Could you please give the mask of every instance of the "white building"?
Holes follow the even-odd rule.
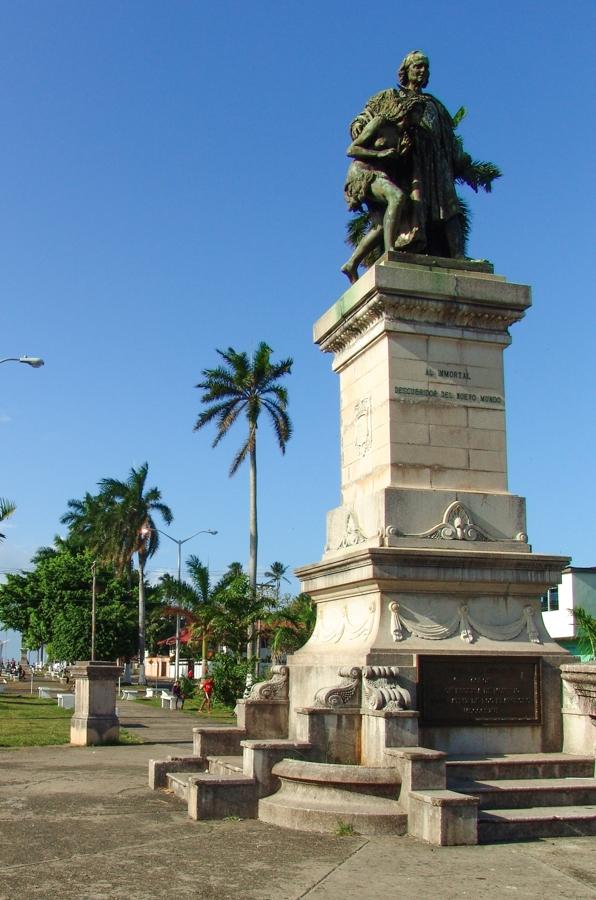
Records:
[[[577,567],[569,566],[563,570],[561,584],[550,589],[541,599],[544,623],[551,637],[572,653],[579,655],[577,647],[577,629],[573,613],[574,608],[581,607],[592,615],[596,617],[596,567]]]

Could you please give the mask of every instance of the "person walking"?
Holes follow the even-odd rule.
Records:
[[[208,675],[203,681],[202,686],[204,697],[198,712],[202,712],[206,705],[208,713],[210,714],[212,710],[212,696],[214,685],[214,681],[212,677]]]

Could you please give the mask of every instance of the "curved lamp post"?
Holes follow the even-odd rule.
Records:
[[[23,356],[19,357],[8,357],[0,360],[0,364],[10,361],[13,361],[21,363],[26,364],[34,368],[38,368],[42,367],[45,363],[43,359],[35,357]]]
[[[185,539],[177,539],[160,529],[155,529],[161,534],[177,544],[177,580],[180,587],[181,581],[181,551],[182,545],[189,541],[200,534],[204,534],[216,535],[218,531],[210,529],[197,531]],[[175,651],[175,681],[179,676],[180,637],[180,615],[176,615],[176,622]]]

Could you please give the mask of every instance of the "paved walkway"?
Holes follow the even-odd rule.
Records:
[[[204,900],[356,900],[444,900],[482,896],[483,900],[512,897],[546,900],[596,898],[596,839],[572,838],[485,847],[434,848],[407,838],[340,837],[298,833],[268,826],[256,821],[191,822],[183,806],[166,793],[148,791],[146,784],[148,758],[190,752],[191,729],[196,720],[186,715],[119,701],[122,723],[128,730],[156,743],[102,748],[50,747],[0,751],[0,900],[54,900],[137,900],[185,898]]]

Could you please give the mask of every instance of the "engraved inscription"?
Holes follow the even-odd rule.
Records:
[[[539,659],[535,657],[493,657],[463,658],[422,656],[420,660],[420,671],[421,725],[480,725],[492,722],[502,722],[524,724],[540,722],[540,670]]]

